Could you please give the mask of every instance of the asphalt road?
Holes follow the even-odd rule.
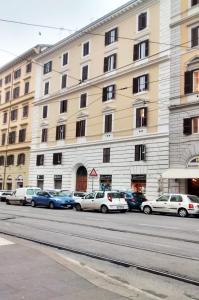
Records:
[[[64,247],[76,249],[81,252],[87,252],[107,258],[123,261],[132,265],[138,265],[191,278],[199,282],[199,218],[192,217],[186,218],[182,218],[175,216],[151,215],[147,215],[137,212],[133,212],[124,214],[114,213],[104,215],[100,213],[92,212],[78,212],[71,210],[51,210],[44,208],[38,208],[15,206],[8,206],[4,203],[0,203],[0,231],[23,235],[23,236],[55,244]],[[105,261],[101,261],[76,254],[62,251],[62,255],[76,259],[106,274],[150,293],[154,296],[160,299],[199,299],[199,287],[186,284],[172,279],[161,277],[157,275],[149,274],[135,268],[125,268],[121,266],[113,265]]]

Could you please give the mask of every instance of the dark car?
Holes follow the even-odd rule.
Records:
[[[56,208],[73,208],[75,204],[74,198],[66,196],[65,193],[61,192],[51,191],[41,191],[36,193],[36,195],[32,197],[32,199],[31,203],[32,207],[39,206],[45,206],[51,208],[51,209]]]
[[[123,196],[127,202],[128,206],[130,211],[135,209],[140,210],[140,207],[143,202],[147,201],[147,200],[144,195],[143,193],[139,192],[134,192],[128,191],[126,192],[120,192],[124,195]]]

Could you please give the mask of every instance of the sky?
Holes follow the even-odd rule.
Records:
[[[78,0],[0,0],[1,5],[0,14],[0,19],[9,20],[52,26],[63,28],[71,29],[71,31],[47,29],[16,24],[0,21],[0,67],[2,66],[16,57],[37,44],[52,44],[64,38],[78,29],[101,17],[107,13],[128,2],[128,0],[86,0],[82,1]]]

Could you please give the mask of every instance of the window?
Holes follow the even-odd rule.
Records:
[[[117,55],[115,54],[113,54],[104,58],[104,72],[108,72],[112,71],[116,69],[116,63]]]
[[[195,93],[199,92],[199,70],[195,70],[193,71],[189,71],[185,72],[184,79],[184,93],[187,94],[195,92]]]
[[[185,135],[198,134],[199,132],[199,117],[195,117],[191,118],[185,118],[183,121],[183,132]]]
[[[115,99],[115,85],[109,85],[111,86],[104,87],[103,90],[103,96],[102,100],[103,102],[113,99]]]
[[[43,128],[42,131],[41,138],[41,142],[47,142],[48,136],[48,129],[47,128]]]
[[[25,163],[25,154],[24,153],[20,153],[19,155],[18,153],[17,161],[17,165],[24,165]]]
[[[15,144],[16,140],[16,131],[13,131],[9,132],[9,144]]]
[[[44,164],[44,156],[42,153],[41,155],[37,155],[36,160],[36,165],[39,166],[43,166]]]
[[[44,88],[44,95],[48,95],[49,93],[49,81],[47,81],[46,83],[45,81]]]
[[[164,195],[160,197],[155,201],[160,202],[167,202],[168,201],[170,196],[168,195]]]
[[[68,52],[66,53],[64,53],[62,57],[62,66],[64,66],[68,64]]]
[[[23,128],[19,130],[19,143],[24,142],[25,142],[26,136],[26,130],[27,129]]]
[[[65,125],[60,125],[56,127],[56,140],[64,140],[65,138]]]
[[[86,124],[86,120],[80,120],[82,121],[77,121],[76,124],[76,137],[81,137],[85,136],[85,130]]]
[[[104,133],[108,133],[112,132],[112,114],[107,114],[109,115],[105,115],[105,122]]]
[[[62,163],[62,153],[54,153],[53,156],[53,165],[58,165]]]
[[[14,71],[14,79],[20,78],[21,74],[21,69],[17,69],[19,70]]]
[[[10,98],[10,91],[6,91],[5,98],[5,102],[9,102]]]
[[[142,59],[146,57],[148,57],[149,53],[149,40],[146,40],[144,41],[134,45],[134,53],[133,57],[134,61],[136,61],[140,59]]]
[[[48,114],[48,106],[46,105],[44,106],[43,107],[43,111],[42,115],[43,119],[47,118]]]
[[[52,61],[48,61],[50,62],[44,64],[43,73],[44,74],[46,74],[52,71]]]
[[[146,160],[146,146],[144,145],[135,145],[135,161],[142,161]]]
[[[84,93],[80,95],[80,108],[85,108],[87,105],[87,93]]]
[[[67,84],[67,76],[65,73],[63,76],[62,74],[61,83],[61,88],[64,89],[66,88]]]
[[[32,63],[28,63],[26,66],[26,73],[27,73],[31,72],[32,68]]]
[[[5,145],[6,139],[6,133],[2,133],[2,139],[1,144],[2,146]]]
[[[134,94],[148,90],[149,86],[149,76],[147,73],[146,75],[138,76],[140,77],[133,78],[133,94]]]
[[[11,109],[11,121],[16,121],[17,120],[18,110],[17,109],[13,109],[12,111]]]
[[[4,156],[0,156],[0,166],[4,166]]]
[[[30,106],[27,105],[23,106],[23,113],[22,111],[23,118],[29,117],[28,116],[29,111],[29,107]]]
[[[147,126],[147,107],[143,107],[145,108],[140,108],[136,109],[136,128]]]
[[[6,124],[7,122],[7,112],[4,112],[3,115],[3,124]]]
[[[30,86],[29,82],[25,82],[24,93],[24,94],[28,94],[29,92],[29,84]]]
[[[60,114],[67,112],[68,101],[67,100],[64,100],[60,101]]]
[[[191,0],[191,6],[194,6],[199,4],[199,0]]]
[[[89,55],[89,42],[87,42],[83,44],[83,56],[85,56]]]
[[[5,84],[7,84],[11,82],[11,74],[8,74],[5,78]]]
[[[14,165],[14,155],[8,155],[7,158],[7,165],[9,166],[10,165]]]
[[[110,161],[110,148],[104,148],[103,151],[103,163],[109,163]]]
[[[86,81],[88,78],[88,65],[84,66],[82,68],[82,82]]]
[[[2,79],[0,79],[0,87],[2,87]]]
[[[118,41],[118,28],[115,28],[105,33],[105,46],[109,45],[117,41]]]
[[[183,199],[181,195],[172,195],[170,199],[170,202],[183,202]]]
[[[141,13],[138,17],[138,31],[140,31],[146,28],[147,26],[147,13],[145,12],[143,13]]]
[[[192,118],[192,133],[194,134],[195,133],[199,133],[199,117],[194,117],[196,118]]]
[[[191,29],[191,47],[194,47],[199,46],[199,26],[197,26]]]
[[[20,91],[20,87],[19,86],[13,89],[13,98],[15,99],[19,97]]]

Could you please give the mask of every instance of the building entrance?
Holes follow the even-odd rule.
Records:
[[[87,171],[85,167],[83,166],[82,166],[77,169],[76,178],[76,191],[80,191],[85,192],[87,191]]]
[[[188,179],[188,194],[195,195],[199,196],[199,180],[198,178],[194,179],[195,178],[191,179]]]

